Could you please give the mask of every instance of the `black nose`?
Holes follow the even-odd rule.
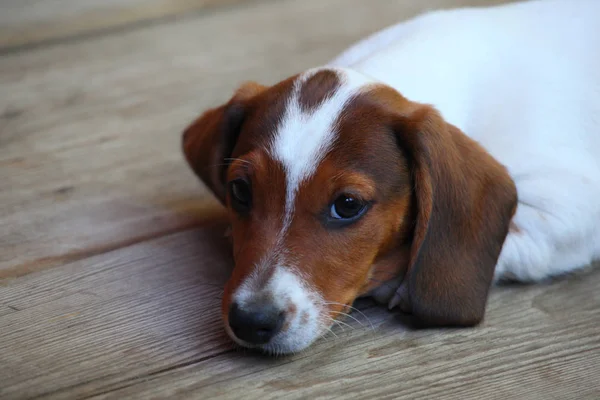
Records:
[[[249,307],[242,309],[235,303],[231,307],[229,313],[229,324],[233,332],[239,339],[252,344],[265,344],[281,330],[285,317],[284,313],[272,306]]]

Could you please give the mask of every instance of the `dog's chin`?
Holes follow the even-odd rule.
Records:
[[[271,339],[268,343],[259,345],[249,343],[237,338],[229,326],[226,324],[225,329],[229,337],[238,345],[244,348],[252,349],[258,351],[271,355],[291,355],[303,351],[309,347],[321,337],[330,331],[331,326],[321,323],[313,327],[309,325],[295,327],[291,325],[286,331],[281,332]]]

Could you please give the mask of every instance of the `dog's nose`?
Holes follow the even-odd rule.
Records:
[[[235,302],[231,307],[229,313],[229,324],[233,332],[239,339],[252,344],[265,344],[281,330],[285,317],[284,313],[273,306],[250,307],[247,309],[241,309]]]

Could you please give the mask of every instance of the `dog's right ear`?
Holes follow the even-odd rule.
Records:
[[[219,107],[208,110],[186,128],[183,134],[182,141],[183,152],[188,163],[197,176],[202,180],[221,202],[225,204],[225,179],[227,168],[230,162],[229,158],[233,151],[243,124],[250,100],[267,88],[255,82],[248,82],[241,86],[227,103]]]

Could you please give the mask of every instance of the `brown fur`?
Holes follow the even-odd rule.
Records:
[[[417,215],[409,264],[405,283],[408,290],[409,309],[424,322],[431,325],[472,325],[481,321],[484,315],[486,302],[494,271],[517,201],[516,189],[505,168],[494,159],[477,143],[449,124],[431,107],[412,103],[387,88],[378,88],[374,94],[387,99],[395,97],[390,111],[395,117],[394,131],[399,145],[405,149],[411,160],[415,185]]]
[[[299,99],[300,108],[305,112],[309,112],[315,109],[327,99],[333,95],[340,85],[340,80],[335,72],[327,70],[323,70],[318,72],[307,79],[300,88]]]
[[[330,308],[333,316],[357,297],[393,277],[403,276],[407,297],[404,306],[429,325],[473,325],[482,319],[494,268],[516,204],[516,189],[504,168],[477,144],[456,128],[446,123],[433,108],[407,100],[390,88],[377,86],[353,99],[336,125],[339,129],[336,144],[320,164],[315,175],[299,187],[294,217],[281,244],[286,250],[286,260],[299,268],[308,282],[327,301],[341,304]],[[242,177],[252,183],[254,207],[249,215],[241,216],[230,210],[236,266],[226,287],[223,302],[223,314],[226,319],[232,293],[259,262],[275,265],[274,245],[281,230],[285,199],[285,175],[281,165],[264,151],[275,130],[293,86],[293,77],[269,88],[254,84],[242,88],[229,103],[204,114],[184,133],[184,152],[192,168],[226,205],[226,181]],[[373,205],[365,216],[350,226],[338,229],[325,226],[322,216],[337,196],[348,191]],[[310,77],[300,89],[302,108],[315,108],[338,88],[339,80],[331,71]],[[209,173],[210,167],[228,157],[241,158],[225,164],[221,171]]]

